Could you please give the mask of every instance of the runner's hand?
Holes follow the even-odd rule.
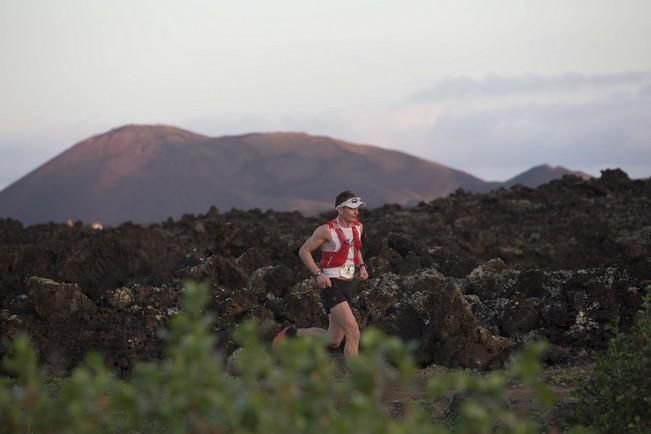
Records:
[[[330,278],[324,274],[320,274],[317,278],[317,282],[319,287],[322,288],[331,287],[332,285]]]
[[[359,277],[361,281],[366,281],[369,277],[366,267],[364,266],[365,267],[361,267],[359,271]]]

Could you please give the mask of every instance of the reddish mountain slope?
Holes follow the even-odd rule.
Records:
[[[27,224],[70,219],[115,224],[123,221],[154,222],[188,213],[204,213],[213,205],[220,209],[243,208],[294,210],[311,213],[329,209],[337,192],[347,189],[359,192],[371,207],[389,203],[411,204],[445,195],[461,187],[473,191],[486,191],[491,185],[466,173],[395,151],[299,133],[273,133],[211,138],[169,126],[125,126],[80,142],[0,192],[0,217],[14,217]]]
[[[509,187],[518,184],[533,188],[551,181],[555,179],[561,178],[566,175],[573,175],[585,179],[590,179],[591,176],[583,172],[570,170],[560,166],[552,166],[547,164],[543,164],[532,168],[504,182],[503,187]]]

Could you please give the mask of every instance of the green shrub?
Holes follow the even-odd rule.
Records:
[[[6,368],[15,373],[16,378],[4,379],[0,385],[0,431],[15,433],[206,433],[260,434],[319,433],[357,434],[498,433],[536,433],[542,430],[531,418],[518,416],[510,410],[505,399],[506,377],[495,373],[485,376],[463,374],[432,378],[429,385],[431,399],[447,402],[452,394],[463,396],[456,419],[447,425],[434,422],[431,415],[415,400],[406,402],[398,417],[390,415],[383,395],[388,387],[407,387],[417,380],[416,367],[407,348],[397,339],[385,337],[375,330],[367,330],[362,336],[362,354],[348,364],[346,373],[342,376],[332,358],[318,341],[303,338],[284,341],[279,351],[270,351],[253,323],[242,324],[237,335],[244,348],[236,362],[238,376],[225,373],[223,361],[214,352],[215,340],[211,332],[211,319],[203,310],[209,293],[204,286],[187,285],[183,311],[171,319],[165,338],[168,344],[166,356],[163,360],[138,365],[129,381],[122,381],[113,376],[96,354],[88,356],[84,365],[76,369],[70,377],[54,384],[48,383],[38,368],[35,352],[25,337],[15,340],[11,355],[5,362]],[[546,388],[538,382],[540,367],[538,360],[544,346],[536,345],[518,357],[510,370],[513,376],[539,390],[544,402],[549,406],[553,399]]]
[[[651,287],[648,287],[644,302],[635,319],[634,325],[626,332],[619,331],[617,327],[613,327],[614,337],[610,340],[606,351],[595,356],[595,367],[590,380],[578,393],[579,407],[578,415],[581,421],[594,427],[600,432],[610,433],[615,432],[628,432],[647,433],[651,432]]]

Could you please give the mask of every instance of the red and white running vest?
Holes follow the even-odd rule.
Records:
[[[328,223],[328,227],[331,233],[332,241],[324,244],[321,250],[321,260],[320,264],[323,271],[328,277],[344,278],[351,279],[354,274],[354,266],[359,264],[360,260],[357,251],[361,250],[362,246],[359,229],[360,225],[357,221],[351,225],[352,237],[347,237],[343,229],[339,224],[336,218]]]

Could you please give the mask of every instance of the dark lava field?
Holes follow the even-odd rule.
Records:
[[[544,359],[547,364],[571,364],[604,347],[610,335],[606,327],[616,321],[625,330],[643,301],[644,289],[651,284],[651,179],[633,180],[617,168],[589,181],[569,176],[534,189],[518,186],[481,195],[458,191],[450,196],[409,208],[392,205],[362,211],[360,218],[365,227],[364,254],[371,279],[358,283],[353,308],[362,328],[372,326],[416,344],[416,358],[421,366],[436,365],[485,369],[500,368],[511,353],[527,341],[543,337],[552,344]],[[288,321],[300,326],[327,325],[327,319],[320,306],[318,289],[297,255],[298,249],[317,226],[335,215],[305,217],[298,213],[254,210],[222,212],[212,207],[205,215],[192,215],[151,225],[124,224],[98,231],[82,223],[25,226],[12,219],[0,219],[0,358],[6,353],[10,339],[25,330],[38,347],[41,362],[51,375],[67,375],[89,351],[99,351],[119,375],[127,375],[136,362],[162,357],[163,343],[158,332],[180,308],[183,283],[189,280],[211,283],[211,311],[220,352],[226,356],[236,349],[231,334],[243,320],[258,320],[270,336]]]

